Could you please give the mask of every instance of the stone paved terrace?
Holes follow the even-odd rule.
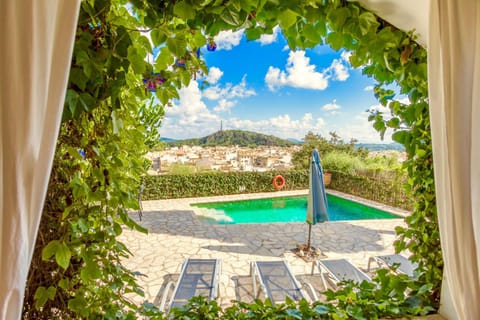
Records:
[[[125,229],[119,240],[127,244],[134,256],[126,261],[125,265],[132,270],[141,272],[144,276],[138,279],[145,291],[145,298],[159,306],[164,288],[169,281],[177,279],[182,261],[187,258],[220,258],[222,262],[222,269],[219,302],[224,306],[229,305],[232,300],[253,301],[251,278],[249,276],[249,263],[254,260],[286,260],[299,280],[303,279],[313,284],[318,293],[323,290],[319,275],[310,275],[311,265],[295,255],[291,250],[298,244],[304,244],[307,239],[307,223],[234,224],[222,225],[204,224],[197,219],[194,210],[190,203],[206,202],[264,197],[306,194],[306,190],[301,191],[266,193],[216,197],[150,201],[143,202],[143,217],[140,222],[137,212],[130,215],[150,232],[145,234]],[[347,257],[356,265],[365,270],[369,256],[394,253],[393,242],[395,238],[395,227],[404,224],[403,218],[381,220],[364,220],[335,222],[331,221],[314,225],[312,229],[312,245],[318,248],[329,258]],[[401,215],[408,213],[388,207],[381,206],[384,210],[393,211]],[[328,193],[339,194],[329,190]]]

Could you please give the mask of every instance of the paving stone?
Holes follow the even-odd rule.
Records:
[[[136,303],[142,303],[146,299],[159,306],[161,292],[169,281],[177,279],[181,264],[186,258],[218,258],[222,260],[222,270],[219,302],[224,308],[240,297],[242,301],[251,302],[253,298],[250,271],[250,262],[256,260],[287,260],[293,272],[300,277],[310,277],[311,265],[291,252],[295,246],[306,242],[308,229],[305,223],[284,223],[237,225],[210,225],[201,223],[196,217],[194,209],[188,204],[208,199],[190,199],[147,201],[143,203],[144,212],[142,221],[138,220],[138,215],[135,211],[130,216],[141,225],[149,230],[148,235],[125,228],[118,239],[126,244],[133,256],[124,260],[124,265],[132,270],[146,274],[138,278],[138,283],[145,289],[145,299],[131,294],[128,296]],[[389,220],[371,220],[340,222],[327,222],[315,225],[312,229],[312,244],[319,249],[330,258],[348,258],[359,267],[366,268],[369,256],[394,253],[393,242],[395,238],[394,227],[405,224],[402,218]],[[222,197],[209,197],[207,202],[223,199],[235,200],[234,196]],[[275,195],[295,195],[299,192],[279,192]],[[247,198],[253,195],[239,195],[237,197]],[[317,284],[315,290],[321,291]],[[260,196],[272,196],[267,193]]]

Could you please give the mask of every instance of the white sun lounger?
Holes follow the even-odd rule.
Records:
[[[396,271],[407,275],[410,277],[414,277],[414,271],[418,266],[418,264],[412,262],[408,259],[402,255],[398,254],[393,254],[389,255],[374,256],[369,258],[368,265],[368,272],[371,268],[371,263],[374,262],[378,265],[378,267],[384,266],[391,267],[397,266]]]
[[[173,293],[166,309],[170,309],[174,307],[180,307],[187,303],[193,296],[205,296],[210,300],[214,300],[218,297],[220,275],[221,271],[221,261],[218,259],[186,259],[183,263],[178,281],[176,282],[170,281],[165,288],[160,306],[160,310],[164,311],[168,294],[172,288],[174,288]]]
[[[253,285],[254,297],[258,298],[259,291],[257,287],[257,280],[258,280],[260,288],[264,293],[267,298],[269,298],[272,303],[284,303],[287,296],[295,301],[308,298],[303,289],[302,284],[299,283],[291,271],[289,266],[286,261],[280,260],[282,261],[255,261],[251,262],[250,274],[252,278]],[[311,296],[314,301],[318,300],[318,299],[312,286],[308,282],[303,283],[309,288]]]
[[[320,273],[323,285],[326,290],[327,286],[327,280],[324,276],[328,276],[329,282],[336,288],[338,283],[342,281],[350,280],[359,283],[366,281],[370,282],[371,280],[369,276],[346,259],[328,259],[324,260],[317,260],[312,266],[312,274],[314,273],[314,269],[315,265],[316,265]]]

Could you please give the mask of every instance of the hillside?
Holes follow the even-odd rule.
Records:
[[[293,142],[269,135],[240,130],[225,130],[219,131],[205,137],[182,140],[168,141],[169,146],[179,146],[183,145],[200,146],[229,146],[236,145],[244,147],[269,146],[291,146],[296,144]]]
[[[398,143],[395,142],[386,144],[370,143],[359,143],[355,144],[355,147],[358,148],[368,149],[370,151],[383,151],[388,150],[405,151],[405,147]]]

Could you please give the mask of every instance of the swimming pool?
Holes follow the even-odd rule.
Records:
[[[238,224],[261,223],[286,222],[305,222],[307,206],[307,196],[290,196],[284,197],[222,202],[200,203],[192,204],[192,206],[197,207],[196,214],[202,222],[214,224]],[[343,198],[329,194],[327,193],[329,221],[376,219],[394,219],[400,217],[391,213],[371,207]]]

